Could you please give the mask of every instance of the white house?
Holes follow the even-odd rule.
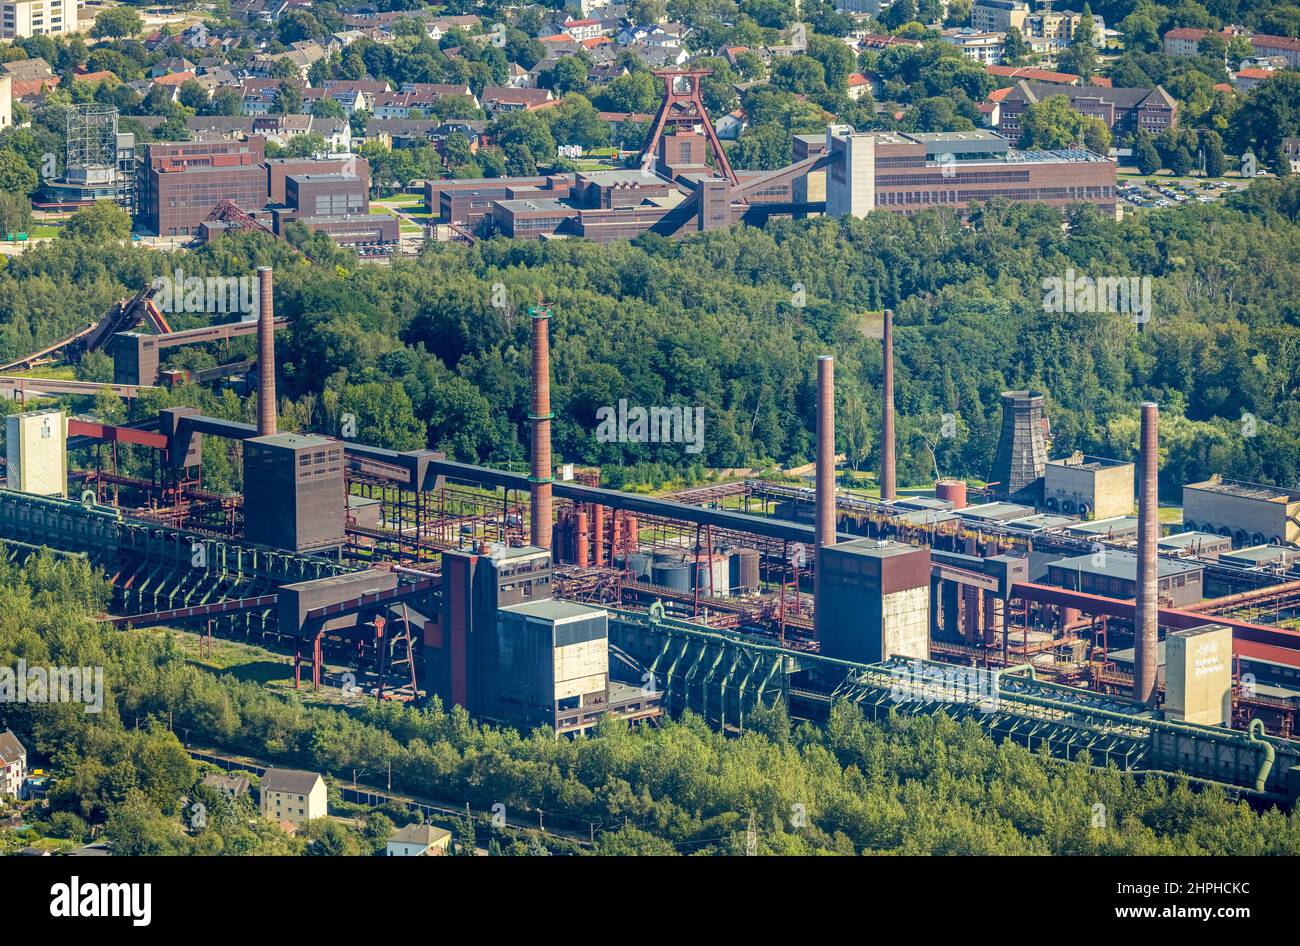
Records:
[[[260,809],[262,815],[279,823],[284,821],[296,826],[328,814],[327,788],[323,778],[317,773],[298,770],[272,768],[267,770],[261,778],[260,795]]]
[[[445,854],[450,844],[451,835],[449,831],[426,824],[412,824],[398,830],[387,842],[386,856],[439,856]]]
[[[15,798],[20,797],[27,772],[27,751],[11,730],[0,731],[0,797],[9,796]]]

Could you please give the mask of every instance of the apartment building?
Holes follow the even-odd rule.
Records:
[[[1024,33],[1025,20],[1030,15],[1029,4],[1020,0],[977,0],[972,9],[970,26],[976,31],[1006,33],[1012,26]]]
[[[40,35],[60,36],[77,32],[77,0],[0,0],[0,39],[22,39]]]
[[[319,773],[296,770],[271,768],[261,776],[261,792],[260,810],[263,817],[297,826],[328,814],[327,787]]]

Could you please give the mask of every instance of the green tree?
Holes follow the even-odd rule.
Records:
[[[1021,147],[1058,150],[1068,148],[1079,140],[1082,128],[1082,116],[1071,107],[1068,98],[1063,95],[1054,95],[1028,106],[1022,118],[1021,125],[1022,130],[1020,142]]]
[[[1142,174],[1153,174],[1161,168],[1162,163],[1153,138],[1149,133],[1141,130],[1135,134],[1136,139],[1134,147],[1134,157],[1135,163]]]
[[[25,197],[35,191],[39,185],[39,180],[36,172],[23,156],[10,147],[0,148],[0,192],[19,197]]]
[[[119,39],[137,34],[143,30],[144,26],[143,20],[137,11],[128,6],[116,6],[97,13],[91,33],[96,38]]]
[[[59,232],[61,238],[82,240],[104,244],[114,241],[130,240],[132,228],[130,215],[122,208],[108,200],[100,200],[74,213]]]
[[[354,416],[357,439],[395,450],[423,449],[426,445],[425,424],[414,416],[411,399],[403,388],[374,382],[358,385],[348,385],[343,388],[340,400],[341,410]]]

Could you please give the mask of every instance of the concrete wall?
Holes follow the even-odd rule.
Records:
[[[925,659],[929,659],[929,640],[930,588],[928,583],[923,586],[885,596],[883,611],[883,650],[882,659],[897,655]]]

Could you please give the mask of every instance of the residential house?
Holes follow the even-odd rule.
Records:
[[[260,791],[260,810],[263,817],[297,826],[328,814],[328,796],[326,784],[318,773],[297,770],[273,768],[265,771],[261,778]]]
[[[0,71],[10,76],[16,81],[28,81],[50,77],[54,75],[51,65],[43,58],[37,57],[28,59],[23,59],[0,64]]]
[[[397,830],[387,843],[386,856],[441,856],[447,852],[452,837],[449,831],[426,824],[412,824]]]
[[[0,798],[7,797],[17,799],[22,795],[22,788],[27,775],[27,751],[11,730],[0,731]]]
[[[736,109],[716,119],[714,123],[715,131],[720,140],[737,140],[743,132],[748,123],[747,117],[743,109]]]
[[[249,778],[244,777],[215,774],[207,774],[203,780],[203,784],[218,791],[232,799],[244,796],[249,792],[250,786]]]
[[[1255,57],[1281,57],[1290,68],[1300,69],[1300,39],[1296,38],[1254,33],[1238,28],[1227,28],[1221,34],[1227,43],[1235,36],[1247,37]],[[1163,50],[1167,56],[1194,56],[1199,54],[1199,42],[1211,31],[1204,29],[1180,27],[1168,30],[1162,38]]]
[[[966,27],[942,30],[940,40],[956,47],[966,58],[984,65],[999,64],[1003,58],[1005,33],[983,32]]]
[[[577,42],[601,37],[603,32],[601,20],[595,18],[567,19],[561,26],[561,32]]]
[[[489,115],[509,111],[532,111],[546,107],[556,100],[550,90],[533,88],[521,89],[493,86],[485,88],[480,98],[480,102]]]

